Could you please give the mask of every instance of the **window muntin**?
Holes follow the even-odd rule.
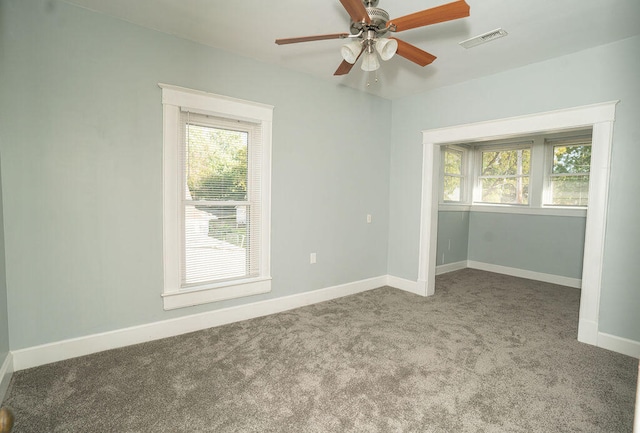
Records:
[[[591,157],[591,140],[588,138],[546,142],[551,161],[548,175],[545,205],[558,206],[579,206],[586,207],[588,203],[589,180]]]
[[[492,148],[482,149],[479,153],[479,169],[478,182],[479,196],[477,201],[485,203],[527,205],[529,201],[529,181],[531,158],[531,147],[509,147],[507,148]]]
[[[464,182],[463,167],[464,155],[463,151],[447,147],[445,147],[442,153],[443,181],[442,200],[445,202],[461,202],[463,196]]]

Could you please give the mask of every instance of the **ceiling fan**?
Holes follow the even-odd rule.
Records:
[[[393,33],[433,24],[457,19],[469,16],[470,6],[463,0],[459,0],[446,4],[410,14],[396,19],[389,19],[389,14],[384,10],[377,7],[379,0],[339,0],[351,18],[350,33],[339,33],[280,39],[276,39],[275,43],[279,45],[330,39],[352,39],[340,49],[343,61],[333,75],[344,75],[349,73],[356,61],[363,55],[362,69],[366,71],[376,71],[380,66],[376,50],[383,60],[387,60],[397,54],[421,66],[425,66],[436,60],[435,56],[413,45],[393,37],[387,38],[389,32]]]

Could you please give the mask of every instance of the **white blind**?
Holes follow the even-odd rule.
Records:
[[[183,144],[180,156],[183,169],[183,183],[181,200],[183,231],[181,270],[181,287],[186,288],[201,284],[248,278],[258,276],[260,267],[261,171],[262,152],[261,139],[261,128],[259,124],[221,118],[190,112],[182,112],[181,117]]]

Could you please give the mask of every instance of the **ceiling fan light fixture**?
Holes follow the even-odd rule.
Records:
[[[382,60],[386,61],[390,59],[394,56],[396,52],[398,47],[398,42],[394,39],[384,38],[380,38],[376,40],[375,46],[376,50],[379,54]]]
[[[362,47],[361,42],[357,41],[353,41],[347,44],[346,44],[341,47],[341,55],[344,60],[351,64],[354,64],[360,54]]]
[[[380,64],[377,56],[375,52],[365,52],[363,56],[363,60],[361,65],[361,69],[368,72],[376,70],[380,68]]]

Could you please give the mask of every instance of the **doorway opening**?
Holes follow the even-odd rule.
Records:
[[[602,270],[602,262],[605,237],[611,150],[616,101],[605,103],[502,119],[423,131],[423,169],[418,284],[420,293],[426,296],[435,294],[435,282],[436,245],[438,217],[438,193],[440,165],[440,146],[456,143],[506,139],[524,135],[579,129],[592,128],[591,176],[590,174],[582,278],[582,287],[578,331],[578,340],[587,344],[598,345],[598,323]]]

